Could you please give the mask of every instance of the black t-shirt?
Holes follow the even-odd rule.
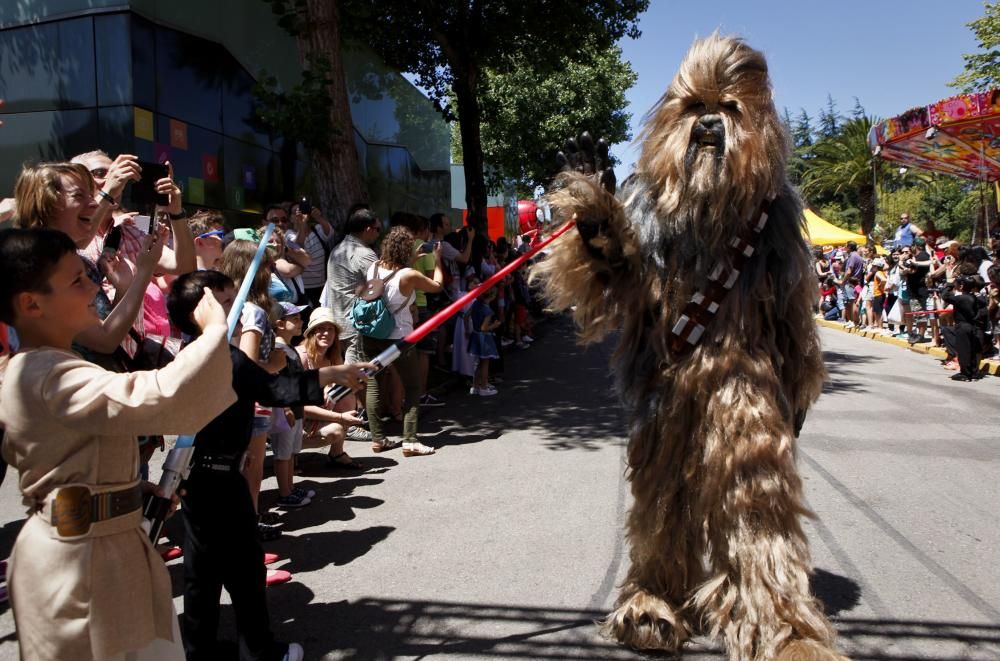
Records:
[[[907,288],[910,294],[911,298],[916,294],[925,299],[927,292],[926,278],[930,270],[929,266],[918,266],[911,272],[906,275]],[[923,262],[931,260],[929,254],[925,251],[920,251],[912,260],[916,262]]]
[[[957,294],[952,294],[948,293],[942,297],[945,303],[953,305],[954,312],[954,320],[956,324],[966,323],[972,325],[976,325],[980,306],[979,301],[974,295],[965,293]]]
[[[233,372],[232,385],[238,400],[214,419],[195,436],[195,457],[207,454],[239,455],[245,452],[251,440],[255,401],[265,406],[288,407],[299,405],[323,405],[324,393],[319,381],[317,370],[308,370],[294,374],[286,373],[270,374],[239,349],[230,346]]]

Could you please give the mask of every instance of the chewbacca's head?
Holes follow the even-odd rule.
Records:
[[[667,91],[650,113],[642,135],[643,149],[638,171],[654,183],[658,195],[657,206],[667,216],[681,215],[690,218],[709,216],[721,221],[726,217],[749,214],[765,195],[774,196],[783,184],[787,139],[774,107],[765,57],[738,38],[721,36],[716,33],[693,44]]]

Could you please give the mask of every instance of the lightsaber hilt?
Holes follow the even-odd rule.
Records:
[[[411,346],[404,340],[399,340],[376,356],[368,362],[373,365],[374,369],[368,368],[363,369],[364,374],[370,378],[375,376],[399,358],[405,350]],[[353,391],[349,388],[342,385],[338,385],[331,389],[327,396],[328,402],[332,404],[342,399]]]
[[[154,494],[147,502],[143,513],[144,519],[142,526],[154,544],[159,540],[164,522],[171,508],[173,496],[176,492],[181,482],[189,476],[194,453],[194,445],[183,447],[175,447],[168,453],[164,463],[162,476],[159,482],[159,488],[167,497],[162,497]]]
[[[163,496],[152,496],[144,509],[144,520],[142,525],[148,534],[151,542],[155,545],[159,539],[165,519],[170,510],[173,497],[182,481],[186,479],[190,473],[194,455],[194,446],[195,435],[186,435],[178,437],[174,448],[168,453],[158,487]],[[234,333],[257,272],[261,264],[274,228],[274,223],[269,223],[266,228],[260,241],[254,258],[244,276],[227,318],[227,339],[231,339]]]

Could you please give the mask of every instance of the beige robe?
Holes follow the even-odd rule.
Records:
[[[8,430],[3,451],[8,462],[19,471],[19,483],[29,512],[56,487],[77,483],[120,487],[135,482],[138,470],[137,435],[194,434],[235,401],[230,355],[224,328],[211,328],[162,370],[124,374],[111,373],[69,352],[47,348],[26,351],[11,358],[0,392],[0,421]],[[10,595],[23,660],[71,659],[75,661],[107,657],[142,648],[156,638],[173,640],[171,586],[166,567],[140,527],[141,515],[138,511],[100,523],[103,534],[69,542],[58,538],[53,527],[39,515],[30,515],[15,543],[9,570]]]

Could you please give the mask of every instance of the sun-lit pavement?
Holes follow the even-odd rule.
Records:
[[[272,619],[280,637],[301,641],[310,659],[619,659],[640,657],[600,639],[592,622],[608,609],[627,557],[620,530],[627,506],[621,418],[607,384],[607,346],[583,350],[573,346],[569,324],[560,318],[544,325],[533,348],[508,355],[507,373],[497,397],[478,399],[458,390],[447,393],[448,407],[428,411],[421,425],[426,442],[442,448],[434,457],[404,458],[396,451],[374,457],[360,444],[350,450],[373,467],[364,475],[336,476],[325,470],[317,450],[304,455],[302,482],[320,492],[313,506],[283,515],[287,535],[267,548],[291,559],[279,565],[295,574],[293,582],[269,590]],[[884,344],[823,329],[830,383],[804,427],[799,456],[809,502],[820,518],[806,524],[817,570],[814,585],[840,631],[842,650],[857,659],[1000,659],[1000,533],[996,521],[1000,459],[1000,379],[955,384],[933,359]],[[13,472],[0,490],[0,551],[10,549],[21,512]],[[0,660],[17,658],[10,610],[0,615]],[[714,642],[699,641],[686,658],[719,658]],[[232,616],[226,608],[222,636],[231,636]],[[275,482],[265,482],[265,500],[275,497]],[[181,561],[169,563],[176,587]]]

